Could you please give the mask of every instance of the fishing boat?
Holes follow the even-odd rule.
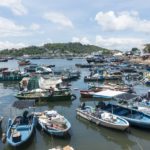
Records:
[[[9,60],[6,58],[0,58],[0,62],[7,62]]]
[[[27,74],[23,73],[18,70],[5,70],[1,72],[0,73],[0,81],[19,81],[23,79],[25,77],[30,76]]]
[[[71,57],[69,57],[65,59],[69,60],[73,60],[73,58]]]
[[[40,112],[36,112],[35,115],[36,115],[38,119],[38,123],[44,131],[45,131],[51,135],[59,136],[61,137],[65,136],[69,134],[69,129],[70,131],[71,126],[70,122],[63,116],[58,113],[58,112],[53,110],[49,110],[49,111]]]
[[[2,68],[0,68],[0,72],[2,72],[8,70],[8,68],[4,67]]]
[[[90,82],[97,81],[112,80],[122,80],[122,75],[118,74],[120,75],[114,73],[110,73],[104,72],[105,73],[100,73],[90,74],[89,76],[85,76],[84,79],[85,83],[87,81],[89,82],[92,81]]]
[[[33,64],[29,66],[24,68],[24,71],[29,73],[40,74],[48,74],[52,73],[52,69],[48,67],[44,66],[42,66],[35,64]]]
[[[8,124],[8,128],[6,136],[7,143],[11,145],[12,147],[16,147],[21,145],[25,143],[30,140],[31,137],[34,132],[35,118],[33,115],[29,115],[28,117],[28,111],[24,111],[23,116],[17,116],[13,121],[10,119],[9,118]]]
[[[94,91],[90,90],[80,90],[81,99],[82,98],[93,98]]]
[[[25,59],[20,59],[22,60],[18,60],[19,67],[20,66],[30,65],[30,61]]]
[[[21,100],[24,99],[28,99],[26,100],[31,99],[39,100],[48,101],[57,101],[70,100],[74,100],[72,99],[76,98],[76,96],[70,93],[70,91],[63,89],[64,90],[50,91],[44,90],[44,91],[40,89],[35,89],[37,90],[28,91],[26,92],[22,91],[15,95],[15,97]]]
[[[69,69],[65,70],[66,71],[62,72],[61,77],[62,75],[61,79],[64,81],[68,81],[75,80],[79,79],[80,75],[80,72],[75,70],[67,70]]]
[[[124,107],[128,107],[133,109],[137,109],[137,110],[147,114],[150,115],[150,91],[147,91],[149,92],[140,96],[135,94],[128,94],[126,93],[122,95],[118,96],[115,98],[118,102],[118,105],[120,105]]]
[[[95,63],[104,63],[105,61],[105,59],[103,55],[99,54],[94,54],[92,55],[87,57],[86,60],[88,63],[94,62]]]
[[[81,98],[88,98],[99,97],[100,94],[101,96],[101,92],[106,91],[107,91],[107,94],[104,96],[107,97],[108,95],[108,93],[112,93],[117,92],[116,94],[121,94],[116,91],[124,92],[128,92],[130,93],[134,92],[133,87],[122,86],[114,84],[107,84],[109,85],[104,85],[100,86],[90,85],[89,90],[81,90],[80,92]]]
[[[115,115],[111,113],[109,113],[105,111],[99,110],[101,109],[96,109],[90,106],[85,106],[83,102],[83,105],[80,107],[76,109],[77,113],[77,115],[78,115],[88,120],[97,124],[98,125],[106,127],[115,129],[120,130],[126,130],[129,126],[129,125],[128,121],[127,121],[121,117]]]
[[[110,103],[106,105],[103,104],[102,108],[101,105],[99,105],[101,109],[107,111],[107,112],[111,112],[116,115],[120,116],[127,120],[130,124],[130,125],[135,126],[142,128],[145,128],[150,129],[150,115],[148,115],[144,113],[134,109],[126,107],[120,106],[121,105],[111,104]]]
[[[109,89],[110,90],[120,91],[127,92],[131,93],[134,92],[133,86],[131,84],[130,86],[128,85],[115,84],[109,83],[105,83],[102,85],[89,85],[89,89],[92,90],[96,90],[98,93],[98,91],[102,91],[102,89],[105,90]]]

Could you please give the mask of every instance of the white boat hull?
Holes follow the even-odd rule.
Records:
[[[115,124],[110,122],[104,121],[106,120],[100,119],[95,117],[90,114],[85,113],[82,111],[78,109],[77,110],[77,115],[82,117],[83,118],[96,124],[102,126],[110,128],[119,130],[123,131],[127,129],[129,126],[129,124],[123,125]]]

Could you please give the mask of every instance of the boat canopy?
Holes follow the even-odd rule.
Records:
[[[61,78],[53,78],[45,79],[41,77],[40,76],[39,83],[39,87],[42,89],[49,89],[50,87],[55,88],[57,87],[55,86],[62,83],[62,82]]]
[[[98,98],[113,98],[114,97],[122,94],[126,92],[119,91],[109,90],[103,90],[105,91],[95,92],[93,95],[93,97]]]
[[[139,96],[135,94],[128,93],[124,93],[115,97],[116,100],[131,101],[132,101],[138,98]]]

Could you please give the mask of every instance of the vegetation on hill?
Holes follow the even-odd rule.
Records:
[[[111,54],[113,51],[107,49],[92,45],[84,45],[80,43],[49,43],[39,47],[37,46],[31,46],[23,48],[18,49],[14,49],[8,50],[8,49],[0,51],[0,55],[3,56],[15,56],[32,55],[50,56],[53,55],[51,54],[56,55],[63,54],[67,55],[71,54],[72,55],[78,55],[78,56],[82,54],[89,54],[93,52],[103,51],[101,52],[104,54]]]
[[[150,44],[145,44],[144,46],[146,47],[143,49],[145,53],[150,53]]]

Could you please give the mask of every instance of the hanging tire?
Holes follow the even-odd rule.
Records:
[[[75,94],[71,94],[71,100],[75,100],[77,98]]]

